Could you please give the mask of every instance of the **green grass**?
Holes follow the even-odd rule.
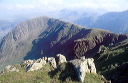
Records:
[[[20,72],[12,72],[4,73],[0,75],[0,79],[1,83],[42,83],[40,82],[45,83],[82,83],[78,81],[77,76],[77,75],[71,64],[65,63],[61,64],[58,68],[58,69],[53,70],[53,68],[48,64],[45,65],[42,69],[35,71],[30,72],[26,72],[25,67],[21,67],[21,65],[19,64],[14,66],[16,67],[16,68],[20,70]],[[100,75],[87,73],[85,78],[85,82],[83,83],[100,83],[101,81],[101,79],[100,81],[101,77]],[[51,70],[53,71],[50,71]]]
[[[26,72],[25,68],[21,68],[21,67],[17,65],[19,67],[16,67],[20,69],[20,72],[13,72],[5,73],[1,75],[0,76],[0,81],[3,83],[28,83],[26,82],[31,83],[37,83],[44,82],[44,81],[48,83],[50,83],[50,78],[47,72],[48,72],[49,65],[46,65],[44,69],[43,67],[41,70],[30,72]]]
[[[113,74],[115,74],[117,68],[124,63],[126,63],[128,60],[128,44],[126,40],[125,42],[121,42],[115,45],[108,47],[110,48],[101,53],[99,53],[95,56],[98,58],[95,58],[96,68],[97,66],[98,73],[103,75],[107,78],[111,78]]]
[[[85,79],[85,83],[101,83],[101,79],[100,81],[101,77],[100,75],[99,75],[87,73]]]

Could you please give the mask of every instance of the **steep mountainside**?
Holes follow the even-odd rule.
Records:
[[[114,45],[111,44],[111,45],[107,47],[103,47],[102,45],[102,50],[97,53],[95,57],[95,61],[98,72],[99,73],[105,76],[106,79],[107,77],[107,79],[112,81],[112,83],[127,83],[128,81],[128,71],[127,73],[128,65],[128,40],[125,40],[121,42]],[[104,49],[105,48],[107,49]]]
[[[115,44],[116,43],[120,41],[124,40],[128,38],[128,36],[124,35],[120,35],[112,33],[108,31],[97,29],[89,29],[81,27],[77,25],[66,22],[56,19],[45,17],[40,17],[22,23],[20,24],[14,29],[4,37],[2,39],[0,42],[0,68],[2,68],[7,65],[10,64],[12,64],[20,62],[24,60],[31,59],[35,59],[39,58],[43,56],[54,56],[59,53],[64,54],[67,58],[68,59],[79,58],[80,56],[93,57],[93,56],[97,51],[101,44],[102,45],[108,46],[111,43]]]
[[[86,24],[85,22],[89,23],[88,22],[90,21],[86,20],[87,18],[88,19],[93,16],[93,17],[97,17],[97,16],[101,15],[101,13],[107,12],[102,10],[98,10],[90,9],[87,8],[83,10],[79,9],[63,9],[58,11],[54,11],[48,12],[50,11],[45,12],[47,11],[41,13],[41,12],[36,13],[35,15],[35,13],[24,15],[26,14],[12,16],[11,18],[9,17],[4,18],[2,19],[1,17],[0,20],[0,36],[1,38],[7,34],[10,30],[14,29],[17,24],[19,24],[19,23],[31,18],[42,16],[55,17],[53,18],[61,19],[65,21],[77,24],[80,24],[80,22],[82,25],[83,21],[85,25]],[[81,22],[81,18],[84,19],[82,22]],[[4,21],[2,20],[4,19]]]

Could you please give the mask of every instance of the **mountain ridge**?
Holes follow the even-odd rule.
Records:
[[[111,43],[116,43],[120,41],[124,40],[128,38],[128,36],[124,35],[115,34],[111,32],[99,29],[90,29],[79,26],[71,23],[56,19],[47,17],[41,17],[23,22],[1,39],[0,44],[0,58],[1,68],[9,64],[13,64],[22,62],[23,60],[32,59],[37,59],[44,56],[54,56],[59,53],[63,54],[68,58],[66,59],[78,58],[82,56],[93,57],[93,54],[95,54],[97,50],[102,44],[106,46],[107,46]]]

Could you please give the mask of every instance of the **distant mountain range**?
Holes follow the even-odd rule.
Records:
[[[117,12],[99,13],[99,11],[95,11],[87,9],[87,12],[86,10],[82,11],[74,10],[65,10],[67,9],[56,12],[51,12],[48,16],[64,20],[65,21],[71,22],[82,26],[84,27],[91,28],[96,28],[108,30],[112,32],[117,33],[123,34],[124,33],[128,33],[128,24],[127,20],[128,16],[128,11]]]
[[[98,27],[104,29],[106,29],[113,32],[120,33],[128,33],[128,19],[127,21],[128,17],[128,11],[123,11],[125,12],[111,12],[103,15],[99,17],[95,23],[94,23],[93,27],[98,28]]]
[[[49,16],[49,17],[61,19],[68,22],[74,23],[80,25],[84,27],[91,28],[96,28],[108,30],[115,33],[128,33],[128,26],[127,21],[128,15],[128,11],[118,12],[113,12],[105,13],[106,11],[102,12],[104,11],[98,10],[99,11],[89,9],[85,9],[82,11],[78,10],[80,9],[74,10],[68,9],[64,9],[59,11],[55,11],[39,14],[39,16]],[[37,17],[37,15],[35,16],[26,17],[22,16],[19,16],[15,18],[14,19],[16,20],[7,21],[9,20],[2,21],[4,20],[0,20],[0,37],[1,37],[5,36],[8,32],[14,28],[15,28],[15,26],[21,22],[34,17]],[[103,13],[100,13],[101,12]],[[106,14],[103,14],[104,13]]]
[[[16,18],[18,19],[8,20],[0,20],[0,39],[4,36],[10,31],[16,27],[20,22],[27,20],[27,18]]]
[[[98,50],[101,45],[108,46],[112,43],[113,44],[117,43],[124,40],[128,38],[128,36],[126,35],[122,35],[116,34],[105,30],[90,28],[92,29],[82,27],[68,22],[66,22],[56,19],[45,17],[40,17],[38,18],[37,18],[20,23],[19,25],[0,40],[0,68],[2,68],[7,65],[9,64],[13,64],[18,63],[24,60],[31,59],[37,59],[43,57],[41,56],[45,56],[49,57],[52,56],[54,57],[55,55],[60,53],[65,55],[66,56],[68,60],[81,57],[81,56],[92,57],[96,54]]]
[[[64,10],[56,11],[46,12],[35,14],[37,15],[32,14],[25,16],[20,15],[22,16],[16,16],[11,18],[1,19],[0,22],[0,37],[1,37],[5,36],[8,32],[14,28],[21,22],[26,21],[24,20],[35,18],[41,16],[47,16],[53,18],[61,19],[68,22],[77,23],[75,22],[77,18],[78,19],[82,17],[86,17],[95,16],[102,15],[97,11],[95,11],[91,9],[84,9],[87,11],[82,11],[78,9],[72,9],[74,10],[70,9],[62,9]]]
[[[124,11],[122,12],[110,12],[102,15],[95,18],[91,17],[85,18],[81,18],[77,19],[77,24],[82,25],[80,26],[85,26],[89,28],[98,28],[108,30],[115,33],[128,33],[128,19],[127,21],[128,17],[128,11]]]
[[[11,30],[15,27],[16,23],[8,22],[10,21],[5,21],[1,20],[0,23],[0,39],[4,36]]]

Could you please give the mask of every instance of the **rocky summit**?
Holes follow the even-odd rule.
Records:
[[[54,58],[52,57],[46,58],[48,57],[44,57],[41,59],[42,58],[35,60],[29,60],[23,61],[20,65],[20,67],[18,67],[15,65],[10,65],[6,66],[2,72],[2,74],[8,74],[8,72],[20,72],[18,73],[22,72],[21,67],[22,69],[24,68],[26,69],[26,73],[29,73],[33,71],[33,72],[36,71],[42,71],[41,69],[46,67],[47,63],[48,64],[52,67],[51,71],[49,67],[49,71],[47,73],[53,72],[53,71],[62,69],[63,71],[63,67],[62,64],[63,66],[66,62],[66,64],[71,64],[68,66],[70,70],[71,67],[73,72],[74,71],[75,74],[76,72],[76,76],[79,82],[83,82],[85,81],[84,79],[86,78],[86,74],[89,73],[97,74],[96,71],[95,65],[94,63],[94,59],[91,58],[85,59],[86,58],[82,59],[84,58],[80,59],[76,59],[68,61],[66,61],[66,57],[65,56],[61,54],[57,54],[55,58]],[[54,59],[57,58],[59,57],[59,61],[56,59],[56,60]],[[65,69],[63,72],[66,73]],[[56,63],[59,63],[57,66]],[[69,73],[72,74],[72,72]]]

